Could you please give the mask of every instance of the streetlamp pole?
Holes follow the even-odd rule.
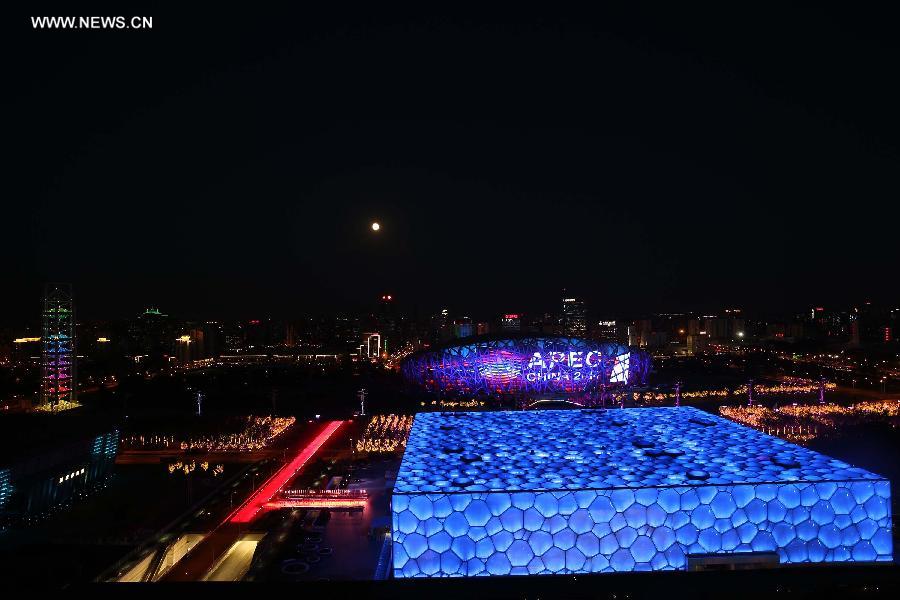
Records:
[[[357,394],[360,401],[360,415],[365,417],[365,402],[367,394],[367,389],[360,389]]]

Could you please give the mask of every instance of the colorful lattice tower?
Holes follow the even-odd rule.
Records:
[[[75,316],[71,285],[54,283],[45,285],[42,316],[42,373],[40,402],[42,406],[56,407],[62,402],[74,402],[76,398],[76,361]]]

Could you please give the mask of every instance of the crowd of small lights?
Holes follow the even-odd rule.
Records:
[[[414,416],[389,414],[372,416],[361,439],[356,442],[356,448],[357,452],[381,453],[388,453],[403,449],[406,445],[410,429],[413,423]]]
[[[390,369],[399,369],[401,362],[418,349],[418,346],[410,343],[407,343],[390,354],[385,362],[385,366]]]
[[[820,390],[820,383],[798,383],[785,382],[773,385],[753,385],[754,394],[767,395],[772,395],[783,394],[787,395],[796,394],[808,394]],[[744,385],[739,387],[735,390],[735,394],[740,395],[746,395],[749,391],[749,386]],[[830,382],[825,383],[825,390],[832,391],[837,389],[837,384]]]
[[[248,416],[244,422],[242,429],[238,432],[214,434],[180,439],[175,435],[134,434],[123,438],[122,444],[123,450],[157,450],[168,449],[239,452],[250,452],[265,449],[297,421],[294,417]]]
[[[723,406],[719,408],[720,414],[734,421],[795,442],[804,443],[822,435],[833,434],[845,426],[879,421],[889,423],[895,428],[900,420],[900,400],[879,400],[863,402],[848,406],[832,404],[793,405],[771,408],[759,405],[755,406]]]
[[[820,384],[803,379],[795,378],[790,379],[776,384],[768,385],[757,384],[753,386],[754,394],[762,396],[773,395],[798,395],[814,393],[820,391]],[[728,389],[681,391],[681,398],[699,400],[715,398],[724,398],[732,395],[745,396],[749,393],[749,386],[745,384],[733,389]],[[673,392],[631,392],[633,401],[651,401],[666,402],[674,400],[677,395]],[[828,391],[833,391],[838,387],[835,383],[827,382],[824,387]]]
[[[238,370],[250,365],[279,365],[288,364],[301,365],[309,367],[321,367],[322,373],[328,368],[338,367],[340,363],[341,355],[335,354],[236,354],[232,355],[223,355],[215,359],[203,359],[181,364],[172,365],[168,367],[171,373],[197,371],[202,371],[213,368],[219,369],[223,368]]]
[[[267,503],[266,508],[362,508],[367,504],[368,492],[364,489],[329,489],[325,490],[308,488],[306,489],[287,489],[282,491],[277,498]]]
[[[765,346],[748,346],[738,347],[727,345],[711,345],[716,354],[735,355],[753,354],[758,355],[767,355],[771,358],[789,362],[793,364],[804,364],[812,366],[824,367],[842,373],[847,377],[851,376],[859,378],[859,382],[878,383],[880,379],[900,377],[900,369],[885,358],[880,360],[843,351],[837,353],[817,352],[805,353],[793,351],[786,351]],[[900,360],[900,353],[895,358]]]
[[[47,413],[56,413],[81,407],[82,406],[79,402],[64,400],[60,400],[53,404],[39,404],[33,408],[36,412]]]
[[[298,497],[368,497],[368,492],[364,489],[345,489],[341,488],[333,489],[301,488],[289,488],[281,491],[279,495],[283,498]]]
[[[169,474],[179,472],[185,475],[189,475],[197,469],[198,465],[195,461],[187,462],[178,461],[173,463],[168,464],[167,467]],[[224,464],[217,464],[212,469],[213,476],[220,476],[224,471]],[[210,464],[204,461],[199,464],[199,466],[202,472],[208,472],[210,469]]]
[[[451,410],[464,409],[483,408],[487,404],[483,401],[475,399],[463,400],[455,400],[439,399],[428,402],[423,401],[419,403],[423,407],[436,407],[442,409],[449,409]]]
[[[770,385],[755,384],[754,389],[755,396],[800,395],[808,395],[820,391],[820,383],[800,378],[787,378],[784,382]],[[607,393],[607,406],[613,406],[628,401],[640,405],[672,404],[676,401],[676,392],[642,391],[612,391]],[[749,385],[741,385],[734,389],[685,390],[680,393],[681,401],[701,401],[713,399],[724,399],[734,396],[747,396]],[[420,402],[420,406],[450,410],[479,408],[485,406],[486,402],[476,399],[460,400],[437,399]],[[824,387],[828,392],[837,389],[836,383],[827,382]]]
[[[319,509],[328,508],[333,509],[364,508],[369,500],[365,497],[305,497],[307,498],[285,499],[277,499],[266,503],[263,508],[268,509],[296,508]]]

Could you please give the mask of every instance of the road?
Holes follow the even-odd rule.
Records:
[[[221,576],[233,576],[235,567],[250,548],[245,545],[236,550],[235,544],[244,538],[247,528],[261,511],[263,507],[284,485],[290,481],[315,454],[345,421],[332,421],[325,423],[313,439],[294,448],[294,457],[271,477],[249,498],[234,511],[180,562],[172,567],[162,581],[199,581],[212,571],[219,570],[220,566],[219,559],[227,552],[239,552]]]
[[[268,502],[272,500],[275,496],[303,467],[340,427],[345,421],[331,421],[324,426],[318,435],[287,464],[277,472],[252,496],[240,507],[236,511],[229,521],[233,523],[249,523],[256,517]]]
[[[248,571],[258,544],[265,534],[245,534],[229,548],[217,564],[202,580],[207,581],[234,582],[241,580]]]

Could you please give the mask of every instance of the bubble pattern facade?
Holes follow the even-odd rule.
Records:
[[[839,561],[892,561],[890,483],[880,476],[689,407],[614,410],[417,414],[392,498],[394,577],[554,574],[684,569],[689,554],[776,551],[784,563]]]

